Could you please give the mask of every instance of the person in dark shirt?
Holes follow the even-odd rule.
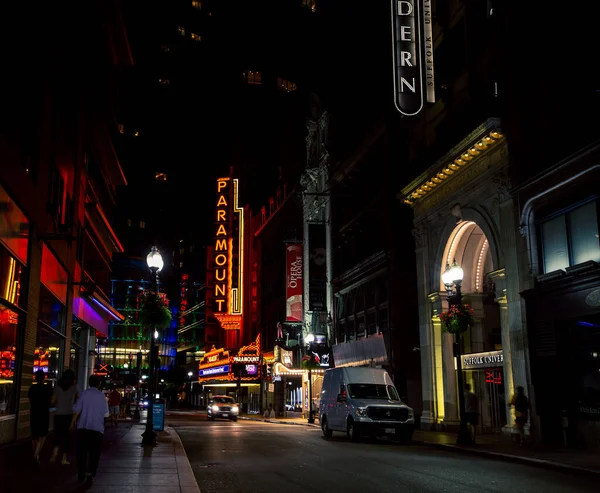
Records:
[[[28,391],[28,396],[30,403],[30,426],[34,456],[34,460],[39,463],[39,457],[49,430],[50,412],[50,407],[53,394],[52,387],[45,383],[45,373],[42,369],[35,372],[35,379],[36,383],[31,386]]]
[[[518,386],[516,394],[511,398],[511,405],[514,406],[515,412],[516,424],[519,434],[519,443],[522,447],[525,441],[525,426],[529,419],[529,415],[530,405],[529,400],[525,394],[523,386]]]

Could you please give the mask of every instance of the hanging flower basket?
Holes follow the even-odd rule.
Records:
[[[141,309],[139,313],[139,320],[143,327],[153,327],[157,329],[165,329],[169,327],[172,321],[172,315],[165,302],[162,297],[152,292],[145,292],[141,297]]]
[[[473,309],[467,304],[459,306],[451,306],[449,310],[440,314],[439,316],[441,321],[443,331],[453,334],[461,334],[467,331],[475,322]]]

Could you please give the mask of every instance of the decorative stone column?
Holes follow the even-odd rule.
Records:
[[[445,391],[443,357],[442,330],[439,315],[442,310],[442,300],[438,293],[433,293],[428,296],[430,309],[427,322],[431,343],[428,349],[428,353],[430,360],[428,361],[431,381],[431,395],[432,425],[442,422],[445,418],[446,411],[445,404]],[[425,367],[422,355],[422,372]]]
[[[498,303],[500,312],[501,335],[503,358],[503,370],[506,412],[507,422],[503,428],[503,432],[507,433],[511,433],[515,421],[514,410],[510,404],[510,399],[514,392],[515,384],[514,386],[511,341],[511,333],[509,325],[508,312],[508,305],[506,293],[506,279],[504,267],[488,274],[489,279],[495,284],[495,301]]]

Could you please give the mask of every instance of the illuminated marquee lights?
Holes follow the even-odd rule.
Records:
[[[244,234],[244,210],[239,204],[239,183],[237,179],[219,178],[217,182],[216,227],[214,255],[214,272],[213,313],[220,322],[223,329],[228,330],[240,329],[242,316],[242,297],[244,250],[243,246]]]
[[[199,370],[198,374],[200,382],[212,380],[227,380],[230,373],[230,358],[229,351],[222,348],[216,350],[213,345],[212,349],[203,356],[199,363]]]
[[[229,359],[231,365],[236,364],[246,364],[247,367],[253,364],[255,365],[260,365],[261,351],[260,334],[258,334],[255,341],[247,345],[240,348],[235,356],[231,356]],[[239,377],[241,381],[248,381],[260,378],[260,366],[258,366],[256,374],[250,374],[246,376]],[[236,378],[234,374],[230,372],[229,376],[229,380],[235,380]]]

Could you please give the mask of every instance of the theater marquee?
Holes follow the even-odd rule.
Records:
[[[433,46],[431,0],[391,0],[393,57],[394,103],[396,108],[402,115],[409,116],[416,115],[422,110],[425,100],[430,103],[435,102],[433,62]]]
[[[216,219],[215,223],[216,227],[213,260],[214,278],[213,299],[212,308],[214,316],[218,319],[223,329],[232,330],[240,329],[242,320],[242,282],[244,253],[243,249],[244,229],[244,212],[238,201],[239,191],[239,184],[237,179],[227,178],[218,178],[217,184]]]

